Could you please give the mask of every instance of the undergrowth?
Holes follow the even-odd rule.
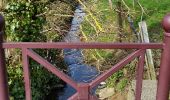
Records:
[[[86,13],[86,15],[84,19],[84,21],[81,26],[81,31],[82,41],[87,42],[120,42],[119,39],[121,35],[121,42],[138,42],[137,37],[133,30],[132,30],[128,21],[129,15],[132,21],[133,20],[134,27],[137,33],[139,31],[138,26],[138,22],[142,21],[146,21],[148,28],[150,40],[152,42],[158,42],[162,41],[163,31],[161,27],[161,23],[160,23],[163,17],[166,13],[170,12],[169,4],[169,0],[163,0],[165,1],[159,0],[154,1],[152,0],[148,1],[148,0],[137,1],[129,0],[109,0],[113,2],[109,2],[108,0],[89,0],[86,2],[81,1],[83,0],[76,0],[79,1],[81,5],[82,4]],[[84,54],[86,59],[86,63],[90,65],[96,66],[96,67],[99,71],[104,72],[107,70],[119,61],[129,54],[132,51],[126,50],[105,50],[101,49],[99,50],[93,49],[89,49],[91,50],[84,50]],[[116,88],[117,91],[121,91],[124,90],[129,83],[136,76],[134,76],[136,65],[136,61],[134,61],[130,64],[129,64],[123,69],[117,72],[110,77],[106,80],[107,84],[108,87],[112,87]],[[153,52],[153,58],[155,61],[155,67],[158,68],[160,63],[156,61],[160,59],[160,50],[157,50]],[[120,12],[117,6],[118,2],[121,2],[122,11],[122,29],[120,34],[119,18],[118,13]],[[129,72],[127,75],[125,73],[126,71]],[[133,76],[128,76],[131,75]]]
[[[74,7],[75,5],[67,1],[55,1],[49,0],[51,1],[44,1],[34,0],[36,1],[19,0],[17,1],[13,0],[7,4],[4,10],[4,13],[6,21],[6,35],[5,40],[8,42],[50,42],[57,42],[62,40],[63,34],[64,34],[68,31],[69,27],[68,22],[69,24],[72,17],[72,16],[67,17],[60,16],[63,15],[72,15],[73,13]],[[48,96],[52,90],[63,87],[63,81],[62,81],[56,76],[49,72],[45,69],[39,64],[30,58],[29,61],[30,61],[29,65],[31,81],[32,97],[33,100],[41,100],[46,99],[46,96]],[[23,72],[22,57],[21,50],[17,49],[9,49],[11,50],[6,50],[6,58],[8,74],[10,97],[11,100],[24,100],[25,98],[24,91]],[[61,50],[55,49],[49,49],[51,50],[43,49],[45,50],[39,49],[35,49],[34,51],[45,59],[52,63],[55,66],[60,66],[56,68],[58,68],[62,71],[66,69],[65,65],[63,61],[63,57],[61,55]],[[55,9],[52,8],[56,6],[59,6]]]

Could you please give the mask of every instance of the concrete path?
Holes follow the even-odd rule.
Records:
[[[142,99],[140,100],[156,100],[156,96],[157,86],[157,81],[155,80],[143,80],[142,95]],[[136,81],[134,80],[129,88],[129,90],[127,100],[135,100],[134,96],[136,94],[134,93],[136,85]]]

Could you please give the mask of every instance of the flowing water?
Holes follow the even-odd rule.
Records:
[[[89,66],[86,64],[84,64],[84,58],[83,60],[82,50],[80,49],[64,49],[64,60],[68,68],[68,74],[74,81],[79,82],[89,83],[90,82],[94,79],[99,75],[99,73],[95,67]],[[84,20],[85,12],[83,10],[82,6],[79,5],[76,9],[75,11],[74,18],[73,17],[71,28],[67,35],[65,36],[64,41],[69,43],[70,42],[80,42],[80,38],[78,34],[80,31],[80,26],[83,20]],[[66,100],[75,93],[76,93],[76,90],[69,85],[67,83],[62,94],[59,95],[58,100]],[[91,93],[95,93],[95,89],[93,89]]]

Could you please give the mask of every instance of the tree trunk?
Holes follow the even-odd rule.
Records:
[[[122,38],[123,30],[123,15],[122,17],[123,11],[121,1],[118,1],[117,4],[118,13],[117,11],[118,15],[118,23],[119,27],[118,25],[119,37],[119,42],[122,42]]]

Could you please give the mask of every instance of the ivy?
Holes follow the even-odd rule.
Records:
[[[16,2],[12,2],[8,3],[5,9],[6,28],[5,32],[7,37],[6,36],[6,41],[23,42],[35,42],[46,41],[47,37],[44,35],[40,33],[43,29],[43,25],[46,24],[46,19],[44,15],[38,16],[47,10],[47,6],[46,8],[47,3],[41,2],[31,1],[33,2],[23,1],[18,1]],[[44,99],[46,95],[48,95],[53,88],[57,87],[58,84],[62,84],[62,81],[58,78],[50,73],[39,64],[31,59],[29,65],[30,63],[31,84],[32,94],[33,100],[42,100]],[[17,49],[16,50],[12,50],[11,49],[10,54],[7,58],[8,74],[8,79],[10,94],[10,98],[13,100],[24,100],[25,98],[24,92],[23,73],[21,51]],[[37,53],[48,60],[49,62],[50,60],[52,64],[61,66],[61,69],[64,69],[64,65],[61,58],[61,61],[56,61],[59,57],[57,56],[59,55],[61,51],[59,50],[33,50]],[[55,60],[55,61],[51,61],[51,59]]]
[[[39,4],[32,2],[14,2],[7,4],[5,11],[6,21],[6,26],[7,40],[12,41],[21,41],[25,42],[36,41],[44,41],[46,37],[41,34],[38,33],[43,29],[42,27],[44,23],[45,25],[45,18],[44,16],[40,16],[38,17],[36,16],[44,11],[45,11],[45,4],[42,3],[41,6],[38,6],[41,4]],[[40,37],[42,38],[37,38]]]

